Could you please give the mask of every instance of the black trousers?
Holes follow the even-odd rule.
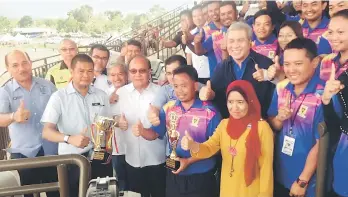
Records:
[[[111,161],[109,164],[103,164],[99,161],[93,160],[91,163],[91,178],[94,179],[99,177],[102,178],[107,177],[105,176],[113,177],[113,172],[112,165]],[[79,177],[80,175],[79,170],[80,170],[78,166],[74,165],[69,165],[68,167],[69,187],[69,193],[70,197],[78,197],[79,191],[78,193],[79,187]],[[86,157],[88,157],[88,153],[84,154],[81,154]]]
[[[57,182],[58,178],[57,177],[57,171],[56,167],[47,167],[45,168],[40,168],[28,169],[18,170],[19,175],[20,179],[21,185],[30,185],[35,184],[46,183]],[[27,157],[20,153],[11,153],[11,159],[16,159],[27,158]],[[58,191],[56,192],[48,192],[46,193],[47,197],[59,197],[59,193]],[[41,148],[36,157],[44,156],[44,150]],[[31,194],[27,194],[23,196],[26,197],[33,197],[33,195]]]
[[[148,166],[140,168],[136,168],[126,163],[126,170],[127,176],[128,182],[127,180],[129,190],[134,192],[139,193],[144,197],[165,197],[165,190],[166,184],[165,182],[166,170],[163,164],[152,166]]]
[[[218,196],[216,179],[213,171],[208,172],[199,174],[185,175],[176,175],[171,172],[171,170],[167,170],[166,187],[166,197],[216,197]]]

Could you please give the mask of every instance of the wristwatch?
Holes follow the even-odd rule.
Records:
[[[304,180],[302,180],[298,178],[297,178],[296,182],[298,183],[301,188],[305,188],[308,184],[308,182]]]
[[[68,144],[68,141],[70,136],[69,135],[65,135],[64,138],[64,142]]]

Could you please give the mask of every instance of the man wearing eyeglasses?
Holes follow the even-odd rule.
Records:
[[[77,55],[78,51],[77,45],[73,40],[69,39],[63,39],[60,44],[59,49],[60,55],[61,53],[62,62],[58,64],[49,69],[46,75],[45,79],[49,80],[59,89],[67,86],[71,78],[71,75],[69,69],[71,64],[71,60]]]
[[[106,69],[110,55],[110,53],[106,46],[98,44],[91,46],[91,48],[89,54],[91,57],[94,63],[94,73],[93,86],[100,89],[104,91],[108,90],[110,88],[110,84],[107,77],[107,69]]]
[[[142,137],[139,132],[145,130],[142,128],[150,128],[151,124],[147,118],[147,114],[151,103],[160,93],[160,86],[157,85],[150,82],[151,66],[150,62],[145,56],[137,55],[130,61],[129,68],[129,76],[131,83],[122,87],[117,90],[116,94],[119,95],[119,104],[121,117],[119,121],[120,129],[124,131],[126,170],[129,190],[135,192],[140,193],[145,197],[161,197],[165,196],[165,179],[166,171],[164,167],[165,157],[165,149],[166,141],[158,138],[152,141],[148,141]]]

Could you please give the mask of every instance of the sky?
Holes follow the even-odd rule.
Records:
[[[95,14],[103,12],[107,10],[119,10],[125,13],[143,13],[147,11],[154,5],[158,4],[162,7],[169,11],[173,9],[186,3],[193,4],[193,0],[0,0],[0,16],[3,16],[11,18],[20,18],[25,15],[29,15],[35,19],[40,18],[63,18],[67,17],[67,12],[71,10],[79,7],[86,4],[92,6]]]

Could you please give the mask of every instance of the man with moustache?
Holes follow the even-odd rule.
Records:
[[[110,55],[110,52],[105,45],[96,44],[91,47],[89,54],[92,59],[94,63],[94,73],[93,86],[100,89],[104,91],[106,91],[110,86],[107,75],[107,71],[106,67],[108,63]]]
[[[32,63],[28,55],[24,52],[18,50],[14,50],[5,56],[5,60],[6,68],[13,78],[2,87],[0,89],[0,127],[8,127],[11,140],[11,147],[7,150],[11,155],[11,159],[29,158],[38,157],[46,155],[57,155],[57,144],[42,139],[43,125],[39,122],[50,97],[56,90],[55,86],[50,82],[46,80],[32,76]],[[21,185],[27,185],[53,182],[57,182],[57,176],[55,168],[38,168],[36,169],[28,169],[18,170]],[[59,196],[59,192],[48,192],[47,197]],[[26,194],[25,197],[32,197],[33,195]]]

